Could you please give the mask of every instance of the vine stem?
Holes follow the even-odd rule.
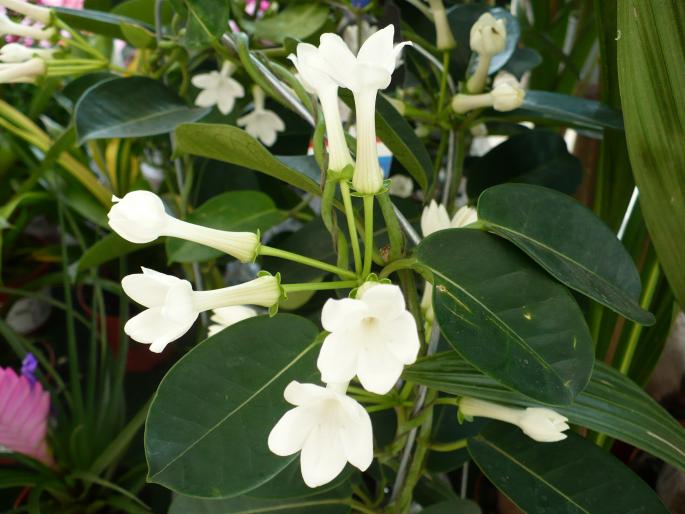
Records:
[[[346,277],[352,279],[356,279],[357,275],[350,271],[328,263],[294,253],[264,245],[260,245],[258,252],[259,255],[270,256],[292,261],[315,268],[330,272],[338,275],[342,277]]]
[[[373,217],[374,195],[366,195],[363,197],[364,213],[364,220],[365,224],[364,231],[364,259],[363,264],[362,277],[366,277],[370,272],[373,259]]]
[[[316,282],[306,283],[284,284],[281,286],[285,293],[288,293],[304,291],[312,291],[336,289],[344,289],[357,287],[358,283],[356,279],[349,281]]]
[[[352,205],[349,184],[344,179],[339,183],[343,201],[352,248],[355,267],[355,269],[359,274],[362,270],[362,264],[361,255],[355,220],[355,217]]]

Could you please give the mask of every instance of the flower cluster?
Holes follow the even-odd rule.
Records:
[[[358,289],[356,298],[329,299],[324,306],[321,319],[324,329],[329,332],[323,343],[317,363],[325,387],[309,384],[290,383],[284,393],[285,400],[296,406],[285,414],[272,430],[268,440],[269,448],[277,455],[286,456],[301,451],[301,470],[305,483],[312,488],[332,481],[343,469],[347,461],[364,472],[373,460],[372,426],[368,413],[359,403],[345,394],[350,381],[356,376],[365,389],[376,394],[387,394],[398,381],[404,366],[415,362],[420,346],[415,320],[407,310],[401,290],[396,285],[367,282]]]
[[[408,42],[393,45],[394,27],[389,25],[369,36],[355,55],[340,36],[330,33],[322,34],[319,47],[304,43],[298,44],[296,55],[289,56],[295,65],[305,89],[317,96],[321,104],[327,133],[329,153],[329,170],[338,173],[352,163],[340,120],[337,92],[339,87],[351,89],[355,104],[357,134],[356,159],[352,183],[357,192],[364,195],[374,195],[383,189],[383,174],[379,166],[376,141],[375,114],[375,104],[378,91],[388,87],[402,49]]]
[[[151,352],[160,352],[172,341],[180,337],[190,329],[201,312],[233,306],[252,305],[271,308],[277,305],[282,294],[279,277],[266,274],[243,284],[209,291],[194,291],[189,281],[144,268],[141,273],[129,275],[122,280],[122,286],[126,294],[147,309],[128,321],[125,326],[125,332],[136,341],[150,345]],[[156,195],[148,191],[132,191],[121,199],[113,197],[114,204],[108,214],[109,225],[121,237],[133,243],[145,243],[153,241],[161,236],[176,237],[221,250],[243,262],[251,262],[256,258],[260,244],[259,235],[251,232],[234,232],[214,229],[182,221],[166,213],[162,200]]]

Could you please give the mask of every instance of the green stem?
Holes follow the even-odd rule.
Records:
[[[455,202],[462,176],[465,154],[465,129],[462,128],[457,131],[457,142],[455,151],[454,168],[450,184],[449,183],[448,199],[446,206],[451,217],[456,209]]]
[[[338,275],[342,277],[353,279],[357,278],[356,274],[350,271],[328,263],[294,253],[264,245],[259,246],[258,255],[271,256],[300,263],[308,266],[330,272]]]
[[[448,443],[431,443],[428,447],[431,451],[444,452],[450,452],[458,450],[466,447],[467,443],[467,439],[463,439]]]
[[[627,375],[630,369],[631,364],[639,341],[643,326],[637,323],[633,323],[628,338],[628,340],[619,368],[620,373]],[[661,272],[658,260],[655,256],[651,262],[646,285],[642,295],[640,306],[647,311],[651,303],[661,276]]]
[[[443,71],[441,79],[437,113],[442,113],[444,106],[447,88],[447,79],[449,71],[450,55],[450,51],[443,51]]]
[[[335,281],[329,282],[285,284],[281,286],[286,294],[287,293],[305,291],[316,291],[321,290],[342,289],[355,288],[358,284],[358,280],[352,280],[350,281]]]
[[[390,262],[400,258],[403,252],[404,238],[401,228],[388,193],[387,191],[377,197],[387,229],[390,243]]]
[[[365,229],[364,238],[364,261],[362,273],[362,277],[367,277],[370,272],[373,259],[373,217],[374,195],[366,195],[363,197]]]
[[[362,270],[362,263],[358,237],[356,227],[354,211],[352,205],[349,184],[344,180],[339,182],[344,205],[351,242],[355,267],[355,269],[359,274]]]
[[[412,269],[417,262],[417,259],[414,257],[409,257],[407,258],[399,259],[395,260],[384,267],[379,274],[379,278],[386,278],[394,272],[405,269]]]

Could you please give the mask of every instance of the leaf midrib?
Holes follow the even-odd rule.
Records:
[[[211,433],[222,425],[236,413],[258,396],[281,376],[301,359],[314,347],[319,343],[316,339],[309,345],[277,373],[270,379],[242,402],[222,418],[175,457],[168,462],[163,468],[149,476],[155,478],[162,474],[166,469],[177,461],[203,440]]]

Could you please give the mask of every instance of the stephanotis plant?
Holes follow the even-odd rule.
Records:
[[[391,2],[291,3],[227,1],[125,2],[108,13],[41,6],[19,0],[0,0],[0,34],[10,38],[0,49],[0,84],[55,92],[71,119],[62,126],[43,117],[44,129],[9,102],[0,100],[0,126],[32,148],[23,158],[41,162],[0,215],[0,232],[19,204],[43,199],[29,189],[39,184],[56,197],[62,242],[64,300],[51,303],[67,308],[69,380],[65,387],[45,356],[27,374],[0,368],[0,429],[0,446],[29,460],[40,476],[26,485],[29,512],[46,497],[44,512],[78,512],[86,499],[108,490],[107,503],[93,503],[92,512],[145,512],[148,506],[125,488],[147,470],[146,480],[173,491],[169,514],[288,512],[300,514],[481,512],[479,491],[485,479],[527,513],[666,511],[652,489],[608,451],[617,439],[685,470],[685,430],[640,388],[657,360],[649,345],[668,332],[673,299],[630,187],[607,193],[611,176],[597,173],[596,203],[591,210],[573,197],[583,170],[564,138],[546,126],[578,128],[610,141],[624,126],[618,111],[601,103],[533,88],[540,53],[520,42],[521,24],[532,23],[524,9],[413,0],[396,9]],[[172,364],[161,379],[150,372],[154,393],[127,425],[121,425],[129,337],[137,358]],[[77,433],[104,425],[97,398],[115,394],[120,433],[86,450]],[[144,422],[144,462],[123,473],[118,465]],[[92,292],[91,321],[70,312],[73,281]],[[105,293],[117,298],[119,331],[109,352]],[[92,325],[90,353],[82,357],[74,322]],[[61,411],[55,436],[48,427],[50,401]],[[80,374],[79,357],[88,361],[88,373]],[[92,35],[117,40],[110,47]],[[621,153],[611,146],[602,159]],[[73,440],[62,436],[74,426]]]

